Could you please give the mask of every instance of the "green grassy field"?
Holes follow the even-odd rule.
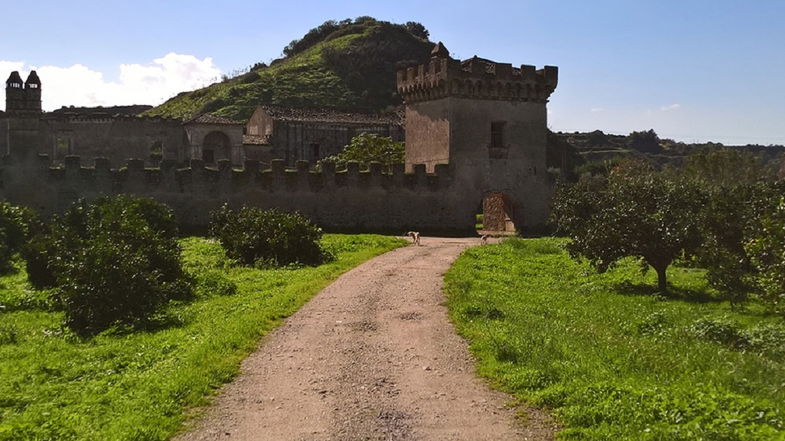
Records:
[[[460,333],[467,338],[478,361],[479,374],[524,401],[551,411],[562,426],[560,440],[760,440],[785,439],[785,322],[752,303],[742,310],[732,310],[728,303],[717,301],[703,279],[703,270],[673,267],[669,271],[673,295],[667,298],[657,296],[654,272],[642,273],[640,263],[629,259],[607,274],[597,275],[588,265],[575,262],[562,250],[563,240],[549,239],[517,240],[467,250],[446,275],[449,311]]]
[[[368,259],[406,243],[396,238],[370,235],[324,235],[323,244],[338,256],[336,260],[320,266],[296,269],[262,270],[232,265],[225,257],[219,243],[200,238],[182,239],[187,270],[203,281],[197,289],[198,297],[193,302],[171,305],[161,316],[159,329],[133,332],[117,329],[89,339],[80,339],[61,328],[62,314],[51,310],[46,294],[28,289],[23,271],[0,279],[0,436],[0,440],[164,440],[177,431],[185,417],[185,409],[205,403],[216,388],[236,375],[241,360],[254,349],[259,339],[342,273]],[[220,295],[232,291],[224,288],[235,284],[236,294]]]

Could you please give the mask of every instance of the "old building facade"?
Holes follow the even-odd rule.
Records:
[[[62,210],[79,197],[91,199],[106,194],[127,193],[154,198],[170,205],[184,225],[205,226],[211,210],[224,203],[299,211],[329,230],[388,231],[400,233],[408,229],[430,232],[465,234],[474,231],[476,213],[485,212],[485,229],[534,231],[545,224],[553,184],[545,170],[547,101],[557,84],[557,69],[553,66],[538,70],[526,65],[516,68],[476,57],[462,62],[451,58],[442,44],[435,47],[429,63],[396,73],[398,90],[406,102],[406,163],[385,174],[378,162],[361,172],[357,163],[349,163],[347,171],[338,171],[329,163],[316,173],[309,162],[325,155],[349,138],[349,130],[312,118],[286,118],[266,108],[256,112],[247,125],[243,142],[243,125],[206,117],[171,126],[171,134],[152,150],[162,154],[154,168],[141,158],[119,163],[83,155],[66,154],[61,162],[56,160],[57,134],[69,128],[54,125],[40,110],[40,81],[32,74],[24,85],[18,74],[10,76],[7,113],[0,115],[0,129],[5,155],[0,166],[0,199],[30,206],[47,215]],[[149,151],[154,135],[169,134],[169,121],[160,120],[124,129]],[[290,156],[269,160],[248,157],[248,136],[262,140],[258,151],[276,158],[274,138],[284,137]],[[352,121],[351,130],[373,129],[392,134],[396,126],[390,122]],[[68,153],[80,153],[76,142]],[[120,124],[115,117],[108,125]],[[181,158],[189,161],[184,168]]]
[[[357,135],[363,133],[371,133],[390,138],[394,141],[399,142],[404,140],[404,133],[402,115],[398,113],[383,115],[341,112],[324,109],[296,109],[267,106],[259,106],[252,115],[246,125],[246,149],[249,159],[256,159],[266,163],[275,158],[284,159],[287,164],[292,166],[299,160],[305,160],[314,163],[325,157],[339,153]]]
[[[558,83],[558,68],[548,66],[540,70],[528,65],[517,67],[476,57],[462,61],[452,59],[443,44],[439,42],[433,50],[430,63],[397,72],[398,90],[406,102],[406,171],[412,171],[415,164],[425,164],[429,173],[439,164],[449,164],[458,179],[467,187],[482,194],[485,227],[494,230],[514,230],[525,225],[543,224],[547,217],[551,183],[546,171],[547,119],[546,102]]]

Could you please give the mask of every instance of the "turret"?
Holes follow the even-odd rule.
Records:
[[[25,109],[25,93],[22,79],[18,71],[13,71],[8,78],[6,82],[6,112],[10,113],[19,111]]]
[[[42,108],[41,101],[41,82],[35,70],[30,72],[25,83],[25,92],[26,110],[33,112],[41,112]]]

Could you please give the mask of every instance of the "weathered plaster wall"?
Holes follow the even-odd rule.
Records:
[[[410,172],[415,164],[421,163],[426,164],[428,171],[433,171],[435,165],[448,163],[450,158],[450,97],[437,100],[413,103],[406,106],[406,170]]]
[[[216,161],[223,159],[228,159],[234,164],[242,164],[245,159],[242,147],[243,125],[203,124],[184,124],[187,140],[186,144],[189,145],[190,152],[184,159],[187,161],[193,159],[200,159],[202,156],[203,143],[208,134],[215,132],[223,133],[228,139],[228,152],[224,152],[217,150],[214,152]]]
[[[91,118],[87,117],[67,118],[50,118],[41,119],[40,126],[42,141],[39,145],[37,153],[47,154],[55,160],[60,161],[67,155],[78,155],[86,157],[106,157],[114,163],[120,163],[128,159],[135,158],[150,162],[151,149],[156,142],[163,146],[163,158],[181,161],[185,160],[185,150],[186,142],[181,124],[177,120],[154,119],[128,117],[124,118]]]
[[[273,157],[284,159],[289,166],[300,160],[315,162],[325,157],[339,153],[357,135],[364,133],[371,133],[386,137],[390,137],[395,141],[402,141],[404,136],[402,130],[399,126],[389,125],[338,123],[277,120],[274,124],[273,136],[270,142],[274,146]],[[318,145],[318,157],[313,146]]]

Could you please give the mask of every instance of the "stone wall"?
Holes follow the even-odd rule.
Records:
[[[13,203],[31,206],[45,215],[61,212],[78,198],[92,199],[105,195],[124,193],[153,198],[172,207],[182,224],[188,227],[205,227],[209,220],[209,212],[224,203],[236,206],[245,205],[301,212],[329,231],[382,231],[400,234],[407,230],[417,230],[421,232],[467,234],[474,232],[475,213],[483,195],[460,187],[448,165],[438,166],[433,174],[426,174],[424,165],[414,166],[414,173],[406,174],[402,166],[395,168],[391,174],[382,173],[380,164],[372,164],[369,171],[360,173],[358,164],[352,163],[346,172],[336,172],[329,164],[319,173],[310,171],[308,162],[299,161],[295,170],[286,170],[284,160],[273,160],[271,169],[261,170],[257,161],[247,161],[243,169],[234,169],[228,160],[220,161],[217,168],[207,168],[201,160],[192,160],[189,168],[177,169],[175,161],[162,161],[160,168],[145,168],[143,161],[133,160],[112,169],[107,159],[96,159],[85,165],[78,156],[68,156],[62,166],[56,166],[44,154],[32,160],[22,162],[6,157],[0,169],[0,197]]]
[[[68,155],[76,155],[86,157],[106,157],[114,163],[120,163],[131,158],[142,158],[150,163],[151,148],[157,143],[162,147],[163,158],[180,161],[187,160],[187,143],[181,122],[174,119],[102,116],[91,117],[87,115],[71,116],[47,116],[39,123],[40,137],[37,153],[47,154],[54,160],[60,162]]]

